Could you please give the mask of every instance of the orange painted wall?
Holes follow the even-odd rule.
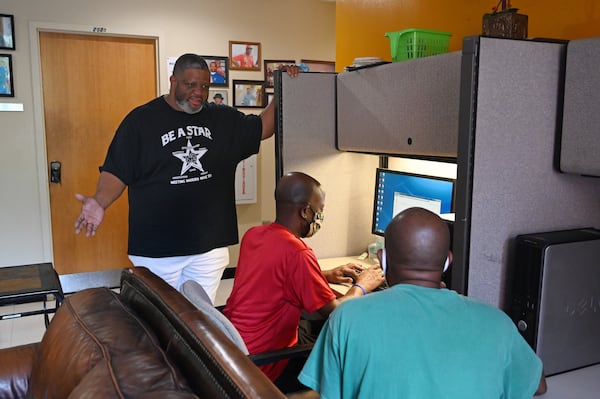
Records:
[[[496,0],[336,0],[336,70],[341,71],[357,57],[379,57],[387,61],[391,60],[389,39],[384,36],[385,32],[402,30],[409,28],[420,28],[452,32],[450,51],[462,49],[462,37],[481,34],[482,15],[490,11],[497,4]],[[519,8],[519,13],[528,15],[529,19],[528,29],[530,37],[539,37],[563,39],[573,39],[600,36],[600,0],[512,0],[513,7]]]

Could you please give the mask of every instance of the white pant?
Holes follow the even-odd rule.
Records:
[[[155,274],[161,277],[169,284],[179,290],[180,286],[186,281],[191,279],[197,281],[204,289],[214,304],[217,291],[224,269],[229,263],[229,254],[227,246],[222,248],[217,248],[205,253],[196,255],[155,258],[129,255],[130,259],[135,266],[143,266],[148,268]]]

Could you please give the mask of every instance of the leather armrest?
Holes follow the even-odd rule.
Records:
[[[39,347],[39,343],[24,345],[8,348],[0,349],[0,399],[24,398],[27,393],[32,369],[35,356]]]
[[[313,344],[303,344],[287,348],[255,354],[249,355],[249,358],[253,361],[255,365],[259,366],[276,362],[281,360],[294,358],[299,357],[305,357],[309,355],[313,347]]]

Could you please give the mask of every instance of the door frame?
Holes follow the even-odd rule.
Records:
[[[161,91],[161,76],[166,76],[167,70],[167,65],[160,62],[164,52],[161,48],[161,43],[164,43],[164,33],[160,32],[118,31],[100,26],[60,24],[31,21],[29,25],[29,32],[33,103],[35,156],[38,181],[38,190],[40,207],[42,248],[43,258],[54,263],[50,206],[50,197],[48,165],[46,146],[47,148],[44,115],[44,106],[43,101],[39,33],[45,31],[72,34],[87,34],[97,36],[108,36],[153,39],[156,43],[156,77],[157,97]]]

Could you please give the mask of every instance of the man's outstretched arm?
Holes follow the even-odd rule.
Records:
[[[75,223],[75,233],[78,234],[85,228],[87,238],[95,235],[96,231],[104,219],[104,210],[110,206],[123,192],[126,186],[119,178],[112,174],[107,172],[101,172],[98,182],[96,193],[91,198],[80,194],[75,195],[78,200],[82,202],[82,210]]]

